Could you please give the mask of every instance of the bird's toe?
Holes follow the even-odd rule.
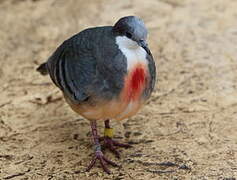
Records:
[[[112,161],[105,157],[101,151],[97,151],[96,150],[95,155],[91,161],[89,165],[86,169],[86,171],[90,171],[95,165],[96,161],[99,160],[99,162],[102,168],[107,174],[111,174],[111,171],[108,169],[107,164],[109,164],[115,167],[121,167],[118,164]]]

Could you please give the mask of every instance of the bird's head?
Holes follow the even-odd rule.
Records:
[[[146,41],[147,39],[147,34],[148,32],[143,21],[139,18],[135,16],[127,16],[122,18],[117,21],[113,28],[113,31],[116,35],[120,42],[121,43],[127,48],[133,49],[140,47],[144,48],[147,53],[150,54],[150,50],[149,49]]]

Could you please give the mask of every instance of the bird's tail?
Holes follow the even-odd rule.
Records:
[[[47,65],[48,64],[44,63],[40,65],[36,70],[42,74],[43,75],[47,75],[48,74],[48,70]]]

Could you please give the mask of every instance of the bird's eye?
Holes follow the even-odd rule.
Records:
[[[126,32],[126,37],[131,38],[132,36],[132,34],[128,32]]]

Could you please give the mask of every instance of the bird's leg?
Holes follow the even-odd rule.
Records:
[[[104,136],[103,138],[105,147],[106,147],[112,151],[110,152],[112,152],[117,156],[115,157],[120,158],[120,154],[119,153],[116,149],[115,146],[127,148],[131,147],[131,145],[127,144],[123,144],[116,141],[112,139],[113,137],[113,128],[111,128],[109,123],[111,122],[108,120],[107,120],[104,122],[105,126],[104,132]]]
[[[96,161],[96,160],[100,160],[99,161],[103,169],[106,173],[110,174],[110,170],[107,168],[107,164],[110,164],[114,166],[118,166],[117,164],[106,158],[103,154],[101,150],[101,146],[99,141],[99,137],[97,131],[97,126],[96,121],[91,121],[91,127],[93,138],[94,143],[95,147],[95,154],[92,160],[86,170],[87,171],[88,171],[95,165]]]

